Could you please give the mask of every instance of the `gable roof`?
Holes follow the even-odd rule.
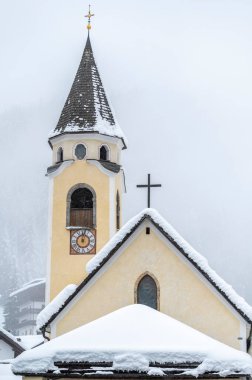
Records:
[[[9,332],[3,328],[0,328],[0,340],[2,340],[10,346],[11,346],[16,356],[20,354],[24,351],[25,351],[25,347],[20,343],[19,344],[18,338],[13,335]]]
[[[35,349],[26,352],[14,361],[12,369],[16,374],[52,377],[55,373],[60,377],[80,377],[100,375],[101,378],[112,377],[118,378],[118,373],[124,372],[123,378],[133,374],[141,373],[146,375],[167,376],[171,375],[171,367],[176,377],[182,377],[187,376],[196,377],[205,375],[209,377],[252,374],[252,359],[250,355],[230,347],[210,337],[167,315],[143,305],[130,305],[117,310],[56,338]]]
[[[152,223],[173,246],[200,272],[206,279],[224,298],[247,322],[252,323],[252,307],[240,296],[236,292],[232,287],[232,286],[227,283],[210,267],[206,259],[186,242],[172,226],[154,209],[149,208],[144,210],[127,222],[93,258],[87,263],[86,268],[88,275],[70,296],[66,299],[64,303],[41,327],[42,330],[46,328],[76,296],[114,255],[118,250],[130,237],[138,228],[146,220]],[[50,307],[51,302],[46,308]]]
[[[125,149],[125,137],[120,127],[116,121],[106,95],[95,61],[89,35],[88,35],[85,47],[75,78],[56,127],[49,137],[49,140],[54,137],[62,134],[71,133],[90,133],[95,132],[104,135],[120,138],[123,143]]]

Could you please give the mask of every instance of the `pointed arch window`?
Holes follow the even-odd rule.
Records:
[[[106,145],[102,145],[100,148],[100,150],[99,159],[102,160],[106,161],[109,160],[109,150],[107,146]]]
[[[147,274],[142,277],[138,283],[136,291],[136,303],[145,305],[157,310],[158,310],[158,290],[157,285],[155,281],[150,275]]]
[[[63,148],[61,147],[59,147],[57,151],[57,160],[56,162],[58,163],[63,162]]]
[[[90,186],[83,184],[79,184],[70,189],[68,194],[67,201],[67,226],[78,227],[87,227],[91,228],[95,227],[96,221],[95,222],[96,214],[96,196],[94,190]]]
[[[119,230],[120,228],[120,196],[118,191],[117,190],[116,201],[116,229]]]

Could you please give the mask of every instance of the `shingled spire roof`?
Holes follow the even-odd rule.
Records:
[[[96,65],[92,49],[89,35],[88,35],[85,48],[81,60],[80,64],[71,89],[56,127],[49,137],[50,138],[61,134],[72,133],[86,133],[95,132],[104,135],[121,138],[125,148],[125,138],[123,133],[116,121],[112,112]]]

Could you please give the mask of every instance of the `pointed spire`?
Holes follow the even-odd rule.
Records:
[[[120,127],[116,122],[108,101],[105,92],[97,67],[95,61],[91,45],[89,33],[88,35],[85,47],[78,70],[71,89],[63,109],[57,125],[50,137],[51,138],[57,135],[68,133],[87,133],[94,132],[105,135],[121,138],[125,148],[125,137]]]

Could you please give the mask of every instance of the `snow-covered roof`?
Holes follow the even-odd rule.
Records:
[[[44,339],[42,335],[22,335],[17,337],[18,342],[27,350],[37,346],[43,343],[44,341]]]
[[[63,305],[57,310],[53,305],[54,314],[47,319],[43,317],[43,324],[39,324],[40,328],[44,328],[56,318],[57,316],[89,282],[100,269],[113,255],[140,225],[144,220],[148,220],[153,223],[175,248],[179,250],[182,255],[187,258],[212,285],[247,322],[252,322],[252,307],[240,296],[236,292],[231,285],[224,281],[210,266],[207,260],[198,252],[193,248],[179,234],[155,209],[147,208],[128,221],[109,241],[86,265],[86,269],[89,274],[70,296],[65,301]]]
[[[45,278],[37,278],[39,279],[35,279],[27,283],[26,283],[20,288],[11,293],[10,296],[11,297],[27,290],[45,283]]]
[[[214,373],[213,377],[234,375],[238,373],[242,375],[252,374],[252,358],[246,353],[237,350],[217,341],[182,323],[162,313],[143,305],[130,305],[111,313],[50,341],[41,346],[25,352],[14,360],[12,368],[15,374],[31,374],[42,375],[50,373],[68,377],[70,372],[80,375],[86,374],[93,375],[100,374],[105,377],[115,375],[120,371],[135,373],[141,372],[147,375],[167,376],[172,369],[177,376],[190,375],[194,377],[201,375]]]
[[[20,353],[24,351],[26,349],[24,344],[20,341],[18,337],[15,336],[5,329],[4,328],[0,328],[0,340],[3,340],[13,348],[15,352],[19,354]]]
[[[207,260],[186,241],[181,236],[155,209],[147,208],[127,222],[101,250],[98,254],[93,257],[86,265],[86,269],[89,274],[93,273],[98,268],[109,258],[112,252],[120,246],[129,235],[143,220],[148,219],[150,220],[160,229],[176,248],[188,258],[205,276],[239,311],[250,321],[252,321],[252,307],[240,296],[236,292],[232,287],[232,286],[227,283],[211,268]]]
[[[77,287],[76,285],[72,284],[70,284],[63,289],[49,304],[47,304],[45,308],[38,314],[37,319],[37,329],[40,330],[53,315],[64,305],[66,301],[75,291]]]
[[[19,354],[24,351],[32,348],[44,342],[44,339],[42,335],[33,335],[15,336],[3,328],[0,328],[0,340],[2,339],[12,347],[14,348],[15,352]]]
[[[56,127],[49,135],[49,139],[62,134],[71,133],[90,133],[95,132],[103,135],[120,138],[126,148],[125,137],[113,114],[112,109],[105,92],[95,61],[89,36],[88,36],[86,44],[80,64],[71,89],[61,114],[60,118]]]

